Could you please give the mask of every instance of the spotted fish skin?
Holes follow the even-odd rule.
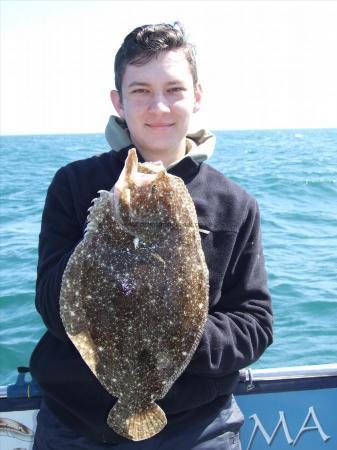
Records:
[[[166,172],[163,166],[153,163],[138,164],[135,148],[129,152],[122,174],[112,191],[100,191],[89,212],[87,229],[83,239],[77,246],[69,260],[63,276],[60,297],[60,311],[65,330],[87,364],[107,391],[119,399],[108,415],[107,422],[118,434],[136,441],[146,439],[158,433],[167,423],[165,414],[154,401],[164,396],[189,363],[202,335],[208,312],[208,272],[200,240],[196,211],[192,200],[182,180]]]

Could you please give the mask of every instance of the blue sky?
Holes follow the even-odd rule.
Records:
[[[333,1],[166,1],[119,1],[115,0],[59,1],[1,0],[1,111],[0,122],[1,134],[35,134],[42,133],[103,132],[109,115],[115,113],[108,97],[113,86],[113,65],[114,55],[126,34],[139,24],[179,20],[184,24],[191,41],[197,45],[200,77],[204,92],[203,106],[194,125],[217,129],[317,128],[324,127],[337,127],[337,26],[337,2]]]

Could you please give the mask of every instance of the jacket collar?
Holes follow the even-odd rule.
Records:
[[[170,164],[166,169],[172,174],[174,167],[186,159],[190,167],[191,162],[197,163],[198,167],[200,163],[210,158],[214,150],[216,140],[215,135],[204,129],[198,131],[193,133],[189,133],[186,137],[186,145],[187,153],[183,158]],[[113,152],[115,152],[117,157],[124,162],[128,151],[130,148],[134,147],[130,137],[126,122],[121,118],[114,116],[110,116],[105,131],[105,137]],[[137,150],[139,162],[144,162],[144,160]]]

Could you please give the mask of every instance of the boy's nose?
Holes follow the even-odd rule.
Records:
[[[149,111],[152,112],[169,112],[170,110],[167,100],[164,95],[160,94],[156,95],[154,95],[151,99],[149,106]]]

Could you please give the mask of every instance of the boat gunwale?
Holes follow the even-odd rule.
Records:
[[[279,368],[257,369],[252,369],[248,368],[240,370],[240,378],[243,382],[256,381],[288,380],[298,379],[317,378],[336,376],[337,378],[337,363],[333,363],[331,364],[309,365],[283,367]]]
[[[258,394],[308,390],[333,388],[337,388],[337,363],[327,364],[301,366],[293,366],[277,368],[259,369],[247,368],[240,370],[240,377],[234,395]],[[19,372],[16,383],[6,386],[0,386],[0,396],[1,404],[0,411],[7,407],[6,400],[17,403],[20,409],[26,409],[22,402],[41,398],[41,393],[40,388],[34,379],[27,381],[26,376],[29,370],[26,367],[24,372]]]

